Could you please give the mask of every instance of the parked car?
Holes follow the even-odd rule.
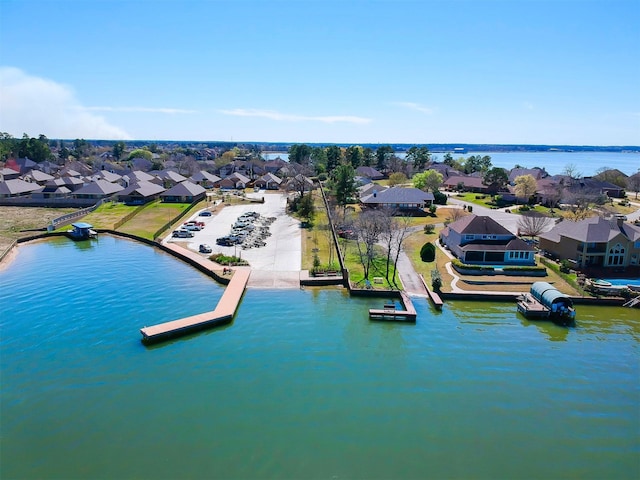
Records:
[[[189,225],[185,225],[183,228],[190,231],[198,231],[202,230],[202,227],[200,225],[192,224],[187,224]]]
[[[182,238],[190,238],[194,236],[193,232],[184,229],[180,229],[175,231],[174,231],[172,235],[173,237]]]
[[[212,216],[212,213],[210,211],[206,210],[205,210],[201,212],[200,211],[199,216],[204,216],[208,217]]]
[[[221,237],[216,240],[216,242],[218,245],[225,246],[232,246],[235,244],[229,237],[225,236],[226,237]]]
[[[199,252],[202,253],[212,253],[212,247],[207,244],[201,244],[199,247]]]

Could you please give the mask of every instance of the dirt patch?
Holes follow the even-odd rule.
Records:
[[[51,208],[30,207],[8,206],[0,206],[0,252],[2,252],[12,244],[14,240],[32,235],[37,233],[37,229],[45,229],[50,224],[52,220],[68,213],[76,211],[78,209],[66,208],[61,209]]]

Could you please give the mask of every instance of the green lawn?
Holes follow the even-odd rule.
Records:
[[[192,204],[186,203],[168,203],[156,202],[142,209],[131,219],[119,227],[118,230],[127,233],[148,239],[153,240],[155,233],[162,227],[169,222],[173,220],[185,211]],[[198,204],[204,206],[205,202]],[[197,210],[198,206],[193,209]]]
[[[100,229],[113,229],[115,224],[131,213],[135,211],[136,206],[128,206],[122,203],[107,202],[100,206],[95,210],[82,218],[82,221],[89,223],[95,228]],[[68,227],[64,227],[65,231]]]

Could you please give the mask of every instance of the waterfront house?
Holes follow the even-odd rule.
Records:
[[[574,262],[577,267],[582,269],[595,268],[603,268],[614,269],[640,265],[640,227],[627,223],[620,217],[607,218],[599,217],[591,217],[577,222],[565,220],[557,224],[549,231],[539,235],[539,248],[548,254],[561,260],[568,260]]]
[[[461,261],[468,264],[494,264],[517,265],[535,265],[535,249],[494,220],[487,216],[480,216],[472,214],[464,217],[450,224],[440,232],[440,242],[447,248]]]
[[[180,203],[192,203],[204,199],[206,195],[206,191],[204,187],[193,183],[187,180],[186,180],[160,194],[160,197],[163,202]]]
[[[130,184],[117,194],[118,201],[123,202],[129,205],[141,205],[157,199],[161,193],[165,191],[164,187],[160,185],[146,181],[139,181]]]
[[[363,207],[370,208],[386,208],[394,210],[400,213],[407,213],[411,214],[420,213],[424,214],[423,208],[428,208],[434,201],[434,195],[430,192],[425,192],[416,188],[404,188],[395,186],[379,191],[375,190],[369,195],[365,196],[360,199],[360,203]]]

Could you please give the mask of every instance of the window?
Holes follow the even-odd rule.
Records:
[[[472,234],[466,234],[465,236],[465,240],[472,240],[474,239],[474,235]]]
[[[614,247],[610,248],[608,254],[608,259],[607,263],[611,266],[623,265],[624,262],[625,250],[618,242]]]

